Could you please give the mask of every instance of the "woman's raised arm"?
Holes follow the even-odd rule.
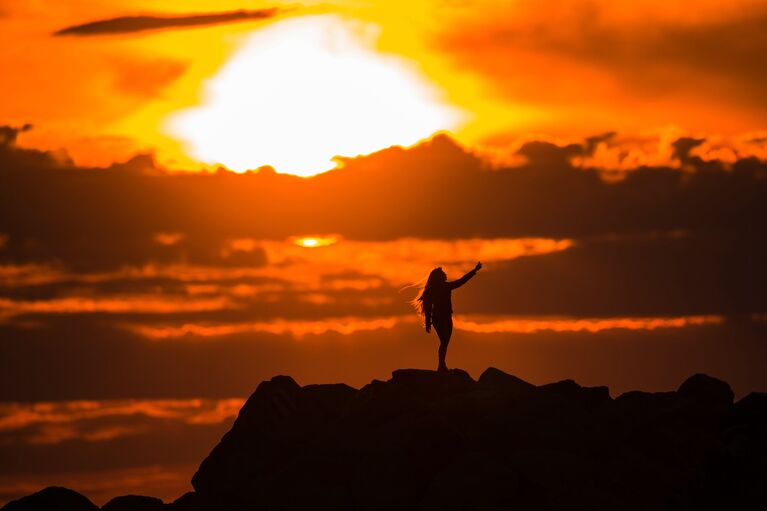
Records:
[[[468,272],[463,276],[461,278],[454,281],[445,282],[449,289],[455,289],[461,286],[467,282],[476,274],[478,270],[482,268],[481,262],[477,262],[475,268]]]

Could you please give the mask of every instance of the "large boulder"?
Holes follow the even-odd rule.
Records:
[[[686,399],[695,401],[703,405],[716,409],[725,410],[733,405],[734,394],[728,383],[707,375],[699,373],[694,375],[689,378],[679,387],[677,391],[679,395]]]
[[[517,397],[525,397],[530,396],[536,387],[532,384],[525,381],[515,376],[506,373],[494,367],[490,367],[481,374],[479,379],[479,383],[491,388],[507,393]]]
[[[333,435],[332,426],[346,406],[358,393],[355,389],[343,384],[299,386],[291,377],[279,376],[262,383],[244,405],[231,429],[203,462],[191,482],[204,501],[221,508],[236,506],[257,506],[267,489],[276,488],[282,476],[304,463],[308,463],[307,457],[322,457],[327,438]]]
[[[1,511],[98,511],[98,507],[94,504],[86,497],[76,491],[66,488],[53,486],[44,489],[32,494],[10,502],[3,507]]]

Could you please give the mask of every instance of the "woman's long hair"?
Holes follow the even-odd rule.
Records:
[[[439,267],[432,270],[429,275],[424,286],[418,296],[412,300],[412,304],[420,315],[425,315],[425,311],[428,310],[432,303],[432,296],[434,288],[442,284],[447,277],[441,267]]]

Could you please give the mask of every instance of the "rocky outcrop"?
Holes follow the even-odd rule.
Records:
[[[200,466],[193,478],[194,490],[164,508],[172,511],[302,510],[307,509],[361,510],[460,510],[483,509],[535,510],[758,509],[750,504],[767,501],[767,394],[752,393],[733,405],[733,394],[727,383],[702,374],[691,376],[676,391],[656,393],[632,391],[613,399],[606,387],[584,387],[571,380],[536,386],[491,367],[476,381],[461,369],[443,373],[414,369],[396,370],[388,381],[375,380],[358,391],[344,384],[299,386],[290,376],[279,376],[261,383],[242,408],[236,422]]]
[[[612,400],[606,387],[582,387],[570,379],[537,387],[491,367],[476,382],[460,369],[446,373],[418,370],[396,370],[389,381],[374,381],[358,391],[342,385],[300,386],[285,376],[262,383],[244,407],[236,423],[200,467],[192,482],[201,500],[210,509],[294,509],[317,508],[350,509],[637,509],[704,508],[725,493],[735,499],[748,497],[734,481],[711,487],[710,479],[734,462],[730,444],[744,440],[753,444],[757,439],[737,433],[737,421],[759,421],[766,405],[756,394],[733,406],[733,393],[725,382],[700,374],[685,381],[676,392],[657,393],[631,392]],[[749,462],[757,473],[757,459]],[[747,484],[758,485],[760,475]]]
[[[165,506],[162,500],[154,497],[134,495],[126,495],[113,498],[101,508],[101,511],[165,511]]]
[[[1,511],[98,511],[98,507],[87,498],[81,494],[73,490],[61,487],[48,487],[35,493],[10,502],[3,507]]]

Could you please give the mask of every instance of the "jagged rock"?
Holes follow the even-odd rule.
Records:
[[[192,480],[195,490],[207,501],[219,506],[255,506],[265,490],[281,483],[282,474],[293,469],[295,464],[310,463],[306,456],[322,456],[325,438],[332,437],[332,422],[337,419],[347,403],[357,395],[357,390],[344,384],[326,385],[311,385],[301,388],[291,377],[279,376],[261,384],[243,406],[233,427],[204,461]],[[249,492],[242,492],[243,488],[249,488]]]
[[[611,401],[609,390],[606,386],[592,387],[582,387],[572,380],[569,379],[537,387],[539,392],[560,397],[565,399],[572,403],[577,403],[585,408],[590,410]]]
[[[734,407],[735,416],[738,421],[763,426],[767,425],[767,393],[757,392],[752,392],[737,402]]]
[[[535,507],[534,503],[550,502],[550,492],[573,492],[598,502],[609,502],[612,495],[600,496],[600,490],[574,490],[583,483],[578,464],[585,452],[599,451],[610,435],[596,425],[588,410],[612,404],[607,387],[581,387],[571,380],[538,387],[495,369],[486,370],[478,383],[462,370],[446,372],[406,369],[394,371],[389,382],[373,381],[358,392],[344,386],[309,386],[301,388],[285,377],[262,384],[243,408],[236,424],[201,466],[193,481],[196,491],[217,509],[248,509],[252,507],[291,509],[313,508],[356,509],[464,508],[471,502],[488,506]],[[540,464],[534,479],[515,461],[524,452],[535,453],[531,459],[550,459],[551,464]],[[553,482],[546,479],[556,467],[570,467]],[[600,478],[598,463],[588,477]]]
[[[167,511],[205,511],[207,506],[201,496],[195,492],[188,492],[183,495],[171,503],[166,505]]]
[[[734,394],[729,385],[725,382],[704,374],[699,373],[690,377],[681,385],[677,391],[682,397],[696,401],[715,408],[724,409],[729,407],[733,404]]]
[[[262,382],[250,397],[240,411],[234,427],[237,428],[258,426],[276,422],[291,414],[296,408],[296,398],[301,388],[290,376],[275,376],[269,381]]]
[[[479,383],[511,394],[518,397],[529,396],[535,390],[535,386],[515,376],[506,373],[494,367],[490,367],[483,372],[479,379]]]
[[[165,507],[162,500],[154,497],[134,495],[117,496],[112,499],[103,506],[100,511],[163,511]]]
[[[607,387],[583,387],[571,380],[536,386],[491,367],[476,382],[464,371],[439,372],[411,369],[396,370],[388,381],[375,380],[358,391],[344,384],[299,386],[290,376],[279,376],[262,383],[242,408],[236,422],[201,465],[193,480],[194,491],[165,506],[169,511],[228,511],[330,509],[339,510],[430,510],[487,509],[544,510],[749,509],[750,502],[767,498],[767,394],[753,393],[734,405],[728,384],[705,375],[694,375],[673,392],[628,392],[612,400]]]
[[[716,437],[721,446],[706,459],[706,470],[699,474],[694,486],[699,490],[691,496],[692,506],[697,509],[761,509],[767,500],[767,393],[751,393],[736,403],[726,415],[730,419],[724,421],[724,426]]]
[[[679,398],[677,392],[657,392],[653,393],[640,391],[629,391],[617,397],[614,402],[614,414],[617,418],[635,423],[639,423],[656,422],[660,420],[659,416],[675,406],[678,402]]]
[[[71,489],[60,487],[48,487],[35,493],[10,502],[3,507],[1,511],[98,511],[98,507],[87,498],[81,494]]]

